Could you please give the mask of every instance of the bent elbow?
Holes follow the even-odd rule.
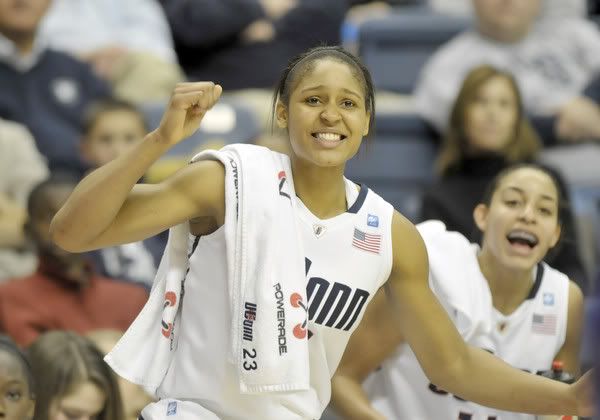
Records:
[[[49,233],[51,241],[59,247],[65,251],[74,253],[83,252],[85,251],[83,244],[77,241],[77,235],[69,234],[66,230],[60,223],[53,219],[50,225],[49,229]]]
[[[458,358],[448,363],[442,363],[434,367],[422,368],[429,381],[437,387],[446,391],[454,393],[456,390],[456,384],[459,383],[465,379],[463,364]]]

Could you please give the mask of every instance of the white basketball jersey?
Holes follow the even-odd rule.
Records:
[[[161,396],[196,402],[214,413],[221,419],[259,419],[263,420],[318,419],[330,400],[330,383],[351,334],[360,321],[371,298],[389,276],[392,264],[391,229],[393,207],[363,185],[359,190],[355,184],[347,181],[347,202],[352,204],[347,212],[326,220],[317,219],[297,198],[297,212],[304,242],[307,302],[299,302],[297,310],[308,311],[308,332],[310,375],[310,389],[306,391],[271,393],[249,395],[240,393],[236,366],[228,361],[230,315],[226,272],[224,228],[202,238],[190,237],[190,267],[185,284],[179,342],[172,362],[158,393]],[[280,252],[286,252],[286,244],[281,244]]]
[[[473,345],[485,348],[513,366],[534,373],[550,369],[555,356],[561,348],[565,340],[567,320],[569,279],[565,275],[542,262],[538,266],[529,296],[513,313],[507,316],[501,314],[492,306],[491,293],[479,269],[476,257],[479,247],[465,243],[462,280],[468,290],[456,290],[457,294],[470,293],[477,289],[481,295],[477,303],[489,306],[487,311],[477,310],[481,320],[472,320],[471,325],[489,325],[488,329],[481,329],[479,333],[459,329],[466,341]],[[414,354],[408,345],[402,345],[394,355],[384,362],[381,369],[371,375],[364,385],[374,407],[391,420],[533,420],[536,416],[500,411],[462,400],[432,385],[422,370]],[[457,311],[436,293],[455,324]],[[444,254],[430,253],[430,264],[438,266],[443,263]],[[432,289],[436,291],[435,283],[444,282],[444,276],[438,273],[438,278],[434,279]],[[423,236],[427,246],[427,237]],[[446,281],[454,280],[447,277]]]

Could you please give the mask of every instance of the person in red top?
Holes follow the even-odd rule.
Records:
[[[143,288],[97,275],[85,255],[66,252],[54,245],[49,236],[49,225],[52,218],[64,202],[76,184],[69,177],[54,177],[39,184],[31,193],[28,204],[29,219],[27,231],[38,249],[39,263],[37,271],[30,276],[14,279],[0,286],[0,330],[6,332],[21,346],[28,346],[40,334],[46,331],[58,329],[85,333],[98,329],[112,328],[126,330],[147,301],[147,293]]]

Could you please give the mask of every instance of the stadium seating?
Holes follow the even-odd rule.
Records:
[[[465,18],[453,17],[433,13],[424,8],[417,8],[407,12],[400,12],[369,20],[360,25],[358,38],[359,48],[359,54],[371,72],[376,88],[403,93],[411,93],[423,65],[430,56],[439,46],[470,26],[470,20]]]
[[[374,135],[369,139],[365,139],[362,147],[357,156],[348,163],[346,173],[347,177],[356,182],[364,183],[391,203],[398,210],[410,219],[415,221],[420,207],[422,190],[433,180],[434,174],[433,166],[437,149],[434,132],[416,115],[408,114],[379,114],[376,119]]]

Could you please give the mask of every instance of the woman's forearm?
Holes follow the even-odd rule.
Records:
[[[50,229],[54,241],[66,249],[77,251],[99,235],[111,224],[134,186],[156,160],[165,153],[169,146],[157,136],[155,132],[151,132],[138,144],[126,153],[87,175],[77,186],[65,204],[53,219]]]
[[[352,378],[341,375],[335,375],[332,381],[332,397],[331,402],[336,412],[346,420],[384,420],[384,417],[372,407],[359,381]]]
[[[442,388],[464,399],[483,405],[508,411],[535,414],[575,415],[577,408],[577,403],[574,395],[567,391],[568,385],[516,369],[486,351],[473,347],[469,347],[467,360],[456,364],[457,369],[445,378],[444,383],[435,384]]]

